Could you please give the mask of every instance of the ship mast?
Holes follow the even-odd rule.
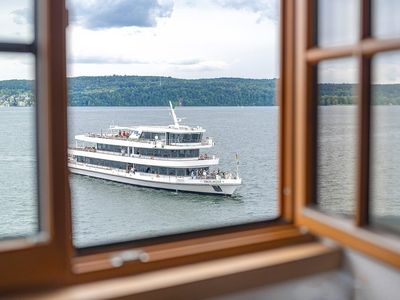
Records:
[[[174,122],[174,126],[177,128],[179,128],[179,122],[177,118],[172,104],[170,100],[169,102],[170,108],[171,108],[171,112]]]

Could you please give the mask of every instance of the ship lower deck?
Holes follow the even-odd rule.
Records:
[[[231,196],[240,185],[242,180],[239,178],[219,179],[197,178],[173,176],[168,176],[138,172],[133,173],[118,169],[98,166],[70,161],[68,164],[71,173],[109,180],[117,182],[152,188],[189,192],[209,194],[227,195]]]

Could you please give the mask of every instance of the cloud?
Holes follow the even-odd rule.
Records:
[[[397,51],[389,51],[376,55],[372,61],[372,65],[373,71],[372,76],[372,80],[374,84],[396,84],[400,83],[400,53]]]
[[[353,57],[348,57],[344,58],[327,60],[323,61],[318,64],[318,79],[319,83],[338,83],[336,84],[348,83],[353,84],[358,82],[358,77],[357,60]]]
[[[229,65],[223,61],[207,60],[203,60],[195,58],[182,60],[154,61],[139,60],[127,57],[109,56],[94,55],[92,56],[77,56],[71,57],[68,61],[68,63],[73,64],[82,64],[105,65],[127,65],[131,64],[142,65],[162,65],[174,67],[187,71],[212,71],[221,70],[227,67]]]
[[[81,64],[149,64],[152,62],[137,60],[133,59],[124,57],[116,57],[98,56],[92,55],[94,56],[78,56],[72,57],[68,59],[68,63]]]
[[[173,65],[186,66],[201,64],[203,61],[199,59],[185,59],[187,60],[182,60],[172,61],[167,64]]]
[[[279,5],[278,0],[215,0],[217,4],[223,7],[241,10],[245,10],[260,14],[259,15],[259,21],[263,20],[268,19],[276,23],[278,22],[279,18]]]
[[[172,13],[174,5],[173,0],[88,0],[84,1],[74,0],[70,0],[71,22],[89,29],[96,29],[115,28],[136,26],[137,27],[155,27],[157,24],[157,18],[163,18],[170,17]]]
[[[33,24],[33,22],[32,9],[26,8],[20,8],[22,9],[18,9],[11,12],[12,17],[13,15],[13,20],[15,24],[20,25],[30,24],[29,25]]]
[[[172,65],[177,66],[180,70],[185,71],[209,71],[207,72],[219,71],[224,69],[229,65],[225,62],[223,61],[207,60],[203,60],[205,61],[201,61],[195,62],[191,64],[185,64],[169,63]]]

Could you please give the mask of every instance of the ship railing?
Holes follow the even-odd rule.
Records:
[[[235,173],[227,172],[222,172],[219,174],[208,174],[204,176],[203,175],[191,176],[189,175],[185,176],[169,175],[153,173],[149,173],[137,171],[134,172],[135,174],[139,174],[142,176],[149,177],[170,178],[175,178],[178,180],[188,182],[192,181],[207,180],[217,180],[217,181],[229,179],[238,179],[238,178]],[[133,173],[131,170],[130,173]]]
[[[139,141],[143,143],[153,144],[156,142],[151,140],[137,139],[130,139],[129,136],[124,136],[112,134],[103,134],[93,133],[89,133],[85,135],[88,137],[97,138],[110,139],[114,140],[131,141]],[[160,142],[159,140],[158,142]]]
[[[145,155],[137,154],[130,154],[129,156],[134,158],[155,159],[153,160],[175,161],[191,161],[196,159],[199,160],[214,160],[218,158],[214,155],[202,154],[200,156],[196,157],[162,157]],[[115,152],[103,150],[99,150],[94,147],[69,147],[69,149],[74,150],[76,150],[88,152],[93,152],[111,155],[125,156],[129,155],[125,152]]]
[[[175,142],[170,142],[169,145],[176,146],[196,146],[200,145],[204,146],[209,145],[213,145],[213,141],[212,138],[206,138],[208,139],[204,139],[198,142],[191,143]]]
[[[189,177],[192,179],[196,179],[213,180],[232,179],[236,179],[238,178],[237,174],[230,172],[219,172],[221,173],[211,172],[213,173],[209,173],[204,176],[205,175],[196,175]]]
[[[202,160],[214,160],[218,158],[215,155],[209,156],[207,156],[201,155],[197,157],[161,157],[144,155],[136,154],[132,154],[129,156],[136,158],[141,158],[158,160],[175,161],[183,161]]]
[[[110,139],[126,141],[137,141],[141,143],[153,144],[159,146],[171,145],[174,146],[194,146],[203,145],[201,146],[213,145],[213,139],[211,138],[207,138],[195,143],[172,142],[167,143],[167,141],[163,140],[158,140],[136,139],[131,139],[127,136],[113,135],[107,134],[89,133],[85,135],[93,138],[99,138]]]
[[[87,163],[83,162],[79,162],[75,160],[70,160],[69,163],[70,163],[83,166],[94,168],[98,168],[106,170],[118,170],[119,172],[119,169],[106,166],[98,165],[94,165]]]
[[[237,177],[232,174],[231,176],[196,176],[194,177],[186,176],[166,175],[162,174],[150,173],[135,171],[135,173],[130,172],[128,173],[142,176],[140,177],[157,178],[164,179],[170,181],[184,182],[186,183],[195,182],[199,183],[200,182],[206,183],[215,182],[215,181],[219,182],[223,180],[235,179],[239,179]],[[122,170],[118,170],[121,172],[126,173],[126,172]]]

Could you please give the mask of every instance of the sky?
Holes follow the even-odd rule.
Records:
[[[67,30],[68,76],[137,75],[168,76],[187,79],[225,77],[260,78],[278,78],[279,14],[278,0],[67,0],[70,15],[69,26]],[[325,46],[336,46],[357,41],[358,7],[355,0],[320,0],[319,11],[320,43]],[[4,41],[23,42],[32,42],[33,34],[31,0],[2,1],[0,13],[0,28],[8,28],[0,31],[0,39]],[[400,9],[400,0],[385,0],[381,6],[372,12],[375,19],[373,31],[381,37],[400,36],[400,20],[397,13]],[[34,78],[34,58],[29,54],[8,54],[0,53],[0,80]],[[322,62],[319,68],[319,82],[352,83],[357,81],[357,65],[355,59]],[[372,64],[376,66],[373,80],[377,83],[400,83],[400,52],[379,56]],[[336,19],[341,21],[335,25]]]
[[[257,78],[276,78],[278,74],[279,9],[277,0],[84,0],[69,0],[70,24],[67,30],[68,52],[68,76],[115,75],[144,75],[167,76],[190,79],[197,78],[232,77]],[[12,0],[0,14],[0,24],[10,28],[10,36],[24,42],[32,39],[28,17],[30,12],[27,0]],[[32,77],[32,58],[27,55],[8,55],[1,55],[0,79],[23,78]]]
[[[95,0],[85,1],[71,0],[70,5],[73,18],[72,23],[68,31],[70,76],[91,75],[145,75],[168,76],[183,78],[244,77],[253,78],[273,78],[277,76],[278,14],[277,0],[263,0],[259,1],[239,0],[230,1],[224,0],[115,0]]]

